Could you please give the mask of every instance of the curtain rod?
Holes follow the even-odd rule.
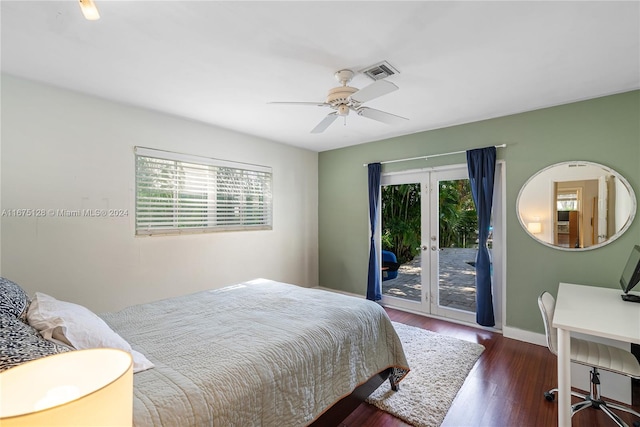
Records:
[[[422,159],[427,160],[431,158],[450,155],[457,154],[466,153],[467,150],[463,150],[459,151],[451,152],[423,156],[408,158],[393,160],[378,162],[381,164],[386,164],[400,162],[415,160],[419,160]],[[494,148],[504,148],[508,145],[504,144],[499,145],[495,145]],[[362,165],[367,168],[368,164],[366,163]]]

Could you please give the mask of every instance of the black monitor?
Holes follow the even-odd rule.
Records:
[[[640,296],[628,294],[640,281],[640,245],[635,245],[631,252],[625,267],[620,278],[620,284],[624,294],[622,296],[623,300],[627,301],[640,302]]]

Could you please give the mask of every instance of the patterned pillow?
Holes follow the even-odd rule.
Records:
[[[17,284],[7,279],[0,277],[0,315],[12,315],[20,319],[24,322],[26,322],[26,315],[30,300],[25,291]]]
[[[69,351],[68,348],[45,339],[40,336],[36,329],[12,316],[0,314],[0,372],[28,361],[63,352]]]

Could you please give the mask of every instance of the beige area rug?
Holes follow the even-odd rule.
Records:
[[[366,401],[416,427],[436,427],[441,425],[454,399],[476,361],[484,350],[482,345],[438,334],[433,332],[399,323],[393,322],[403,346],[408,363],[411,370],[401,382],[399,392],[391,391],[388,380],[384,382]]]

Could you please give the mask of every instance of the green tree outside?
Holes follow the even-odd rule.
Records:
[[[420,205],[421,197],[420,184],[409,184],[382,186],[382,248],[395,253],[399,263],[403,264],[410,261],[418,254],[421,243],[421,212]],[[441,248],[456,247],[467,248],[476,246],[477,232],[477,215],[471,193],[469,180],[464,180],[439,181],[439,244]]]

